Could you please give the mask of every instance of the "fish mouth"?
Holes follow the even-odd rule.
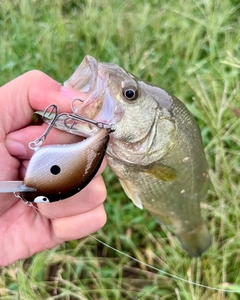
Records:
[[[80,101],[73,101],[73,112],[78,115],[100,122],[108,124],[115,124],[117,120],[123,114],[123,110],[120,104],[116,101],[109,88],[109,74],[104,68],[103,64],[98,63],[96,59],[90,56],[86,56],[82,62],[76,70],[68,80],[64,84],[64,88],[68,90],[75,91]],[[93,130],[93,126],[88,125],[89,129]],[[81,130],[85,129],[81,125]],[[86,132],[86,125],[85,130]]]
[[[102,83],[100,79],[99,81],[98,74],[98,63],[94,58],[90,56],[86,56],[79,66],[69,79],[65,82],[64,83],[64,87],[67,89],[82,93],[81,94],[81,100],[83,100],[85,104],[84,106],[90,106],[91,102],[93,102],[95,98],[100,96],[102,88]],[[89,101],[90,98],[92,98],[92,101]],[[95,89],[97,88],[98,90]]]

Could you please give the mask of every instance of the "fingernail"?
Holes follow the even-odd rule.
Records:
[[[82,99],[84,97],[84,93],[77,91],[69,89],[65,88],[67,87],[62,86],[60,90],[60,93],[65,97],[72,100],[75,99]]]
[[[24,158],[26,156],[27,152],[25,146],[20,142],[15,140],[7,139],[5,142],[6,147],[9,153],[13,156],[20,158]]]

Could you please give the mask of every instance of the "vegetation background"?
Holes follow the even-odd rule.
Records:
[[[99,60],[116,63],[141,78],[165,88],[184,102],[196,118],[200,127],[210,168],[211,185],[208,198],[202,205],[203,213],[213,237],[213,246],[199,259],[191,259],[180,247],[175,237],[162,227],[145,211],[138,210],[127,198],[114,175],[108,169],[104,175],[108,190],[108,197],[105,205],[108,215],[108,221],[105,227],[94,235],[103,242],[139,260],[134,260],[112,249],[90,237],[77,241],[72,241],[53,249],[36,255],[25,261],[21,261],[0,270],[0,299],[143,299],[198,299],[222,299],[235,300],[240,298],[240,210],[239,206],[240,188],[239,180],[240,176],[240,120],[231,109],[240,106],[240,5],[238,0],[125,0],[54,0],[50,1],[24,0],[1,0],[0,5],[0,85],[31,69],[39,69],[60,82],[64,82],[74,71],[85,55],[90,54]]]

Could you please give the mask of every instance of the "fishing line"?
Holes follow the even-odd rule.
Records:
[[[157,268],[147,263],[143,262],[132,256],[126,253],[119,250],[95,237],[94,235],[90,234],[66,221],[63,221],[65,224],[73,228],[78,230],[83,233],[87,236],[92,238],[106,247],[140,264],[146,266],[151,269],[167,276],[181,281],[185,283],[188,283],[195,286],[208,289],[214,291],[224,292],[229,293],[234,293],[238,294],[238,292],[236,291],[228,290],[209,286],[192,281],[178,276]],[[57,219],[59,218],[52,216],[48,214],[44,215],[46,217],[47,217],[52,220]],[[41,214],[39,209],[35,206],[32,206],[36,213],[38,212]]]

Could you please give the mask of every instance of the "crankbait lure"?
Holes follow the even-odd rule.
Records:
[[[27,203],[36,202],[55,202],[69,197],[75,194],[85,187],[90,182],[97,172],[100,166],[104,156],[109,138],[109,133],[114,130],[113,124],[110,125],[85,118],[74,113],[72,114],[63,113],[58,115],[58,107],[55,105],[51,105],[45,110],[43,118],[47,113],[50,108],[50,115],[55,110],[54,118],[53,118],[43,135],[35,141],[30,143],[29,147],[35,151],[29,162],[25,177],[23,181],[10,181],[0,182],[0,193],[14,192],[15,196]],[[67,120],[72,120],[73,124],[76,119],[87,122],[95,125],[100,128],[90,137],[80,142],[74,144],[56,145],[49,145],[44,147],[40,147],[43,142],[59,117],[63,117]]]

